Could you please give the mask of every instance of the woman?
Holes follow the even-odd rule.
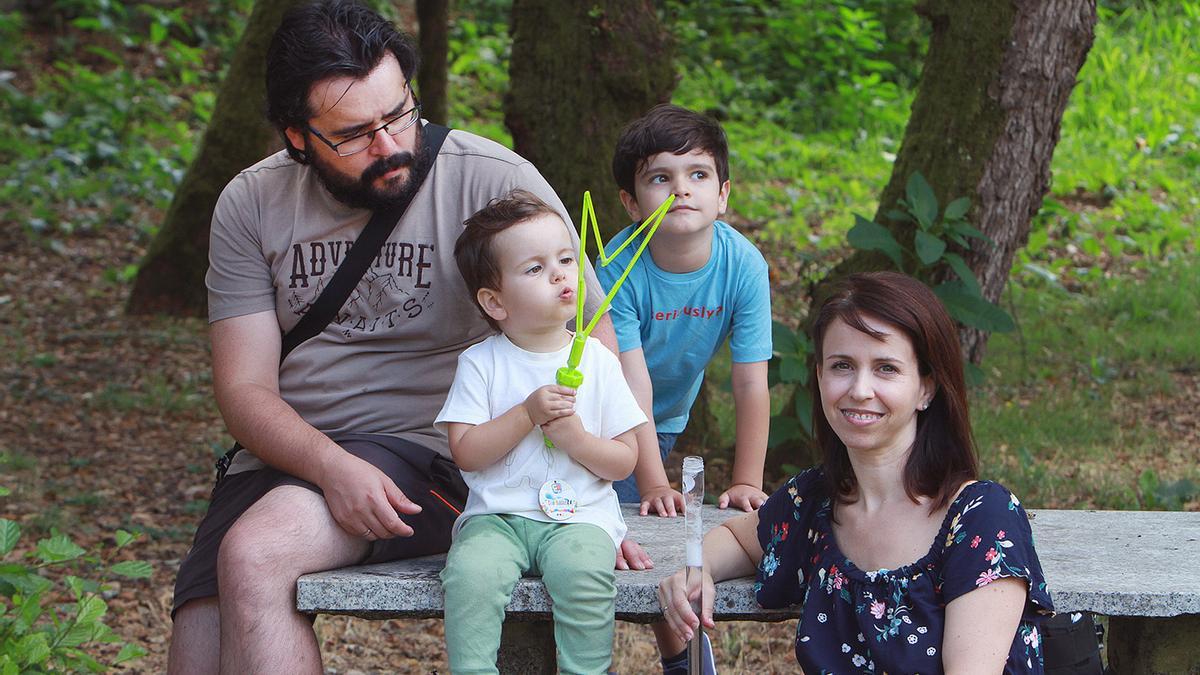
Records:
[[[805,672],[974,673],[1042,673],[1040,623],[1052,610],[1026,516],[1017,499],[996,482],[976,481],[977,469],[957,332],[937,297],[922,283],[896,272],[852,275],[820,309],[813,332],[816,354],[814,429],[825,463],[793,477],[756,512],[730,520],[704,537],[704,624],[712,628],[712,582],[757,573],[756,596],[763,607],[801,606],[795,656]],[[679,640],[688,640],[700,621],[691,609],[682,572],[662,582],[659,593],[666,620]]]

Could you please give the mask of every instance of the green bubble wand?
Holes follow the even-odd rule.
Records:
[[[594,212],[590,191],[585,191],[582,208],[577,288],[576,329],[566,366],[559,368],[556,373],[556,384],[578,389],[583,381],[583,374],[578,369],[587,339],[642,254],[674,201],[675,195],[671,195],[610,255],[605,252],[597,219]],[[590,221],[599,252],[600,266],[606,266],[611,262],[644,231],[648,228],[648,232],[621,275],[614,284],[588,324],[584,326],[583,319],[586,290],[583,259],[586,252],[589,220]],[[545,439],[546,447],[554,447],[549,439]]]

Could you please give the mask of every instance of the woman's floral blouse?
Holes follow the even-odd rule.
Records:
[[[959,596],[1003,577],[1024,578],[1030,588],[1023,616],[1011,648],[1004,673],[1043,673],[1039,625],[1053,609],[1035,550],[1027,516],[1016,497],[998,483],[982,481],[968,485],[951,504],[940,531],[927,554],[914,563],[895,570],[861,571],[840,552],[831,530],[831,504],[821,469],[815,468],[795,476],[769,498],[759,512],[758,536],[764,552],[757,576],[756,593],[759,604],[770,609],[802,604],[796,640],[796,657],[806,673],[942,673],[941,653],[945,606]]]

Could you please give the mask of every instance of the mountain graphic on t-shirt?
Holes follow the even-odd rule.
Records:
[[[393,274],[380,274],[369,270],[364,277],[368,287],[368,305],[378,313],[382,313],[385,306],[385,300],[387,296],[396,294],[409,295],[408,291],[400,287]]]

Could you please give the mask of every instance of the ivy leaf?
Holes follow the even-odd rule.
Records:
[[[126,643],[121,649],[113,661],[114,665],[142,657],[147,653],[145,649],[133,643]]]
[[[132,560],[116,563],[111,567],[111,571],[116,574],[129,578],[137,579],[140,578],[149,578],[153,573],[153,568],[149,562]]]
[[[912,212],[917,219],[922,229],[929,229],[937,218],[938,206],[937,200],[932,188],[920,172],[913,172],[906,185],[906,198]]]
[[[19,525],[14,521],[8,519],[0,518],[0,556],[6,555],[12,551],[19,539],[20,533]]]
[[[915,235],[915,247],[918,258],[924,265],[931,265],[941,258],[946,249],[946,243],[941,239],[922,230],[918,230]]]
[[[807,388],[798,388],[795,393],[795,413],[799,422],[810,437],[813,436],[813,401],[810,392]]]
[[[952,201],[946,208],[944,214],[944,218],[948,221],[961,220],[969,210],[971,205],[970,199],[966,197],[961,197]]]
[[[44,562],[49,563],[61,562],[75,559],[83,555],[86,551],[74,543],[65,534],[60,534],[38,541],[36,553],[37,557]]]
[[[943,302],[951,316],[965,325],[989,332],[1009,332],[1015,329],[1015,324],[1012,318],[1006,311],[977,294],[968,290],[962,282],[951,281],[937,286],[933,290]]]
[[[992,239],[978,229],[966,222],[956,222],[950,227],[953,231],[963,236],[974,238],[990,243],[994,243]]]
[[[785,355],[793,353],[796,348],[796,332],[786,325],[778,321],[772,320],[772,337],[773,351],[779,355]]]
[[[127,545],[139,536],[138,534],[131,533],[122,529],[118,529],[114,535],[116,543],[116,547],[119,549]]]
[[[776,416],[771,419],[771,421],[767,443],[768,447],[774,448],[792,439],[798,438],[800,426],[799,422],[796,418],[781,416]]]
[[[782,381],[786,383],[795,383],[806,384],[807,377],[807,371],[806,364],[804,360],[791,357],[784,357],[781,362],[780,375]]]
[[[962,257],[954,253],[947,253],[943,258],[963,283],[968,290],[977,295],[982,295],[981,287],[976,277],[973,272]]]
[[[103,616],[107,610],[107,605],[103,599],[94,595],[88,595],[79,600],[77,622],[79,624],[93,624]]]
[[[47,642],[47,634],[40,632],[25,635],[16,642],[14,655],[16,660],[28,666],[36,666],[46,661],[50,656],[50,648]]]
[[[895,263],[897,269],[902,269],[902,249],[889,230],[856,214],[855,217],[856,223],[847,234],[847,241],[851,246],[860,250],[875,250],[884,253]]]

